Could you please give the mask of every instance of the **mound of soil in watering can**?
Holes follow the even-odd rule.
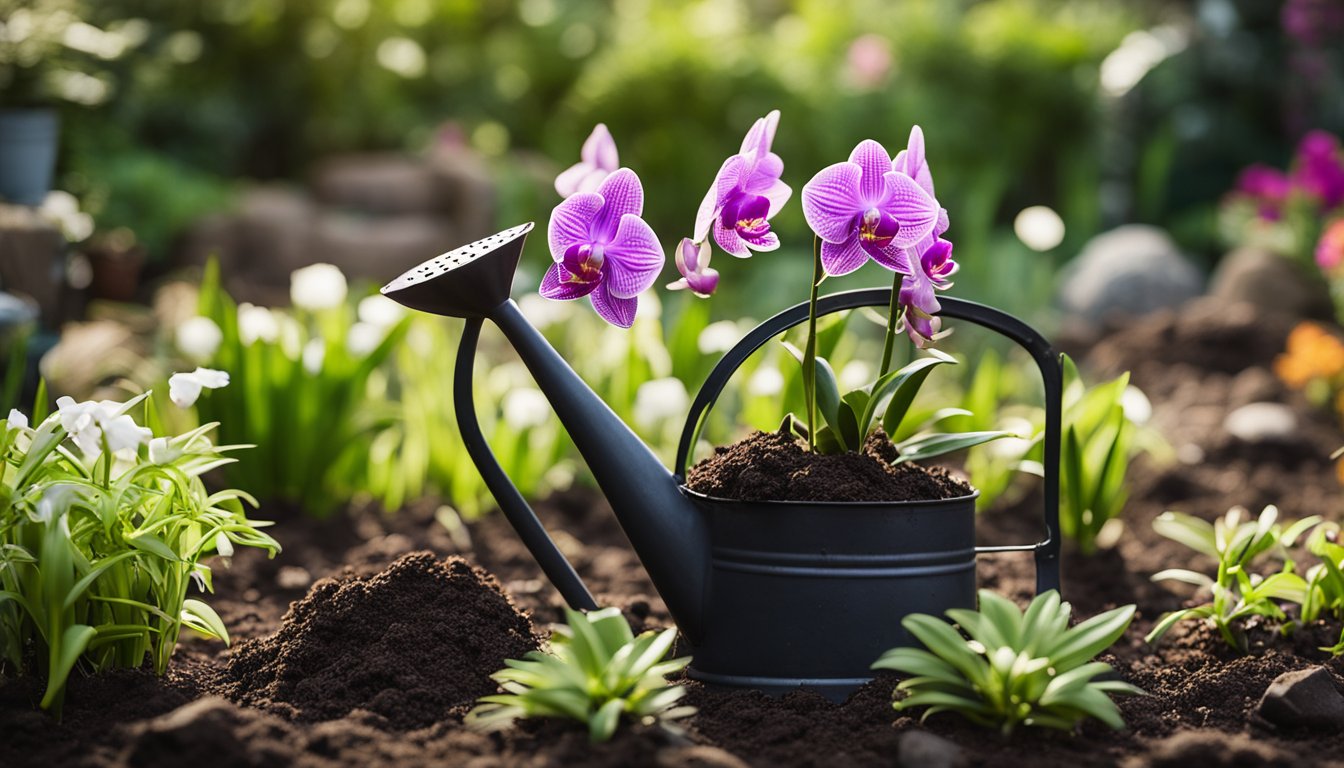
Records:
[[[221,689],[237,702],[272,710],[290,719],[306,721],[335,719],[357,708],[380,714],[398,727],[424,726],[497,690],[489,675],[503,666],[503,659],[516,658],[538,646],[530,620],[518,611],[494,577],[457,556],[441,561],[429,552],[405,555],[386,570],[368,578],[325,579],[316,583],[306,597],[293,605],[274,636],[241,643],[227,665]]]
[[[715,448],[715,454],[689,469],[687,486],[709,496],[749,501],[816,501],[865,502],[931,500],[961,497],[972,492],[970,487],[943,468],[926,468],[911,463],[891,464],[900,453],[883,432],[879,430],[866,441],[862,451],[828,455],[809,452],[801,440],[787,433],[757,431],[733,445]]]

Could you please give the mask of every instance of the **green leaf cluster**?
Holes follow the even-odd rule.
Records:
[[[351,448],[363,448],[374,424],[363,414],[369,378],[387,360],[407,332],[409,317],[392,326],[372,351],[359,355],[349,349],[346,341],[355,322],[354,309],[347,304],[311,314],[300,310],[276,314],[281,331],[274,340],[252,339],[245,343],[239,332],[238,307],[221,286],[218,263],[211,260],[201,287],[198,312],[218,325],[224,338],[208,365],[231,373],[232,386],[211,393],[196,404],[201,420],[219,422],[221,439],[256,444],[253,460],[226,468],[229,482],[247,488],[261,498],[299,504],[309,513],[320,516],[333,512],[349,495],[353,464],[367,459]],[[303,350],[312,340],[322,346],[321,364],[314,370],[305,364]]]
[[[1120,679],[1097,679],[1114,673],[1110,665],[1092,660],[1121,636],[1133,618],[1135,606],[1126,606],[1099,615],[1070,628],[1071,606],[1052,590],[1035,597],[1024,612],[1012,602],[988,590],[979,591],[979,610],[954,609],[946,612],[966,636],[938,617],[917,613],[902,619],[902,626],[926,648],[896,648],[885,653],[872,667],[911,675],[897,685],[894,707],[898,712],[925,706],[924,718],[943,711],[955,712],[976,723],[1009,734],[1018,726],[1036,726],[1070,730],[1090,716],[1117,730],[1123,728],[1123,720],[1110,695],[1143,693]]]
[[[1301,620],[1306,624],[1328,616],[1338,620],[1344,620],[1344,547],[1339,542],[1340,525],[1332,522],[1323,522],[1313,530],[1307,539],[1307,550],[1320,560],[1305,572],[1305,592],[1300,611]],[[1344,630],[1342,630],[1340,640],[1336,645],[1323,649],[1337,656],[1344,653]]]
[[[1317,517],[1309,517],[1285,527],[1278,523],[1278,509],[1268,505],[1256,519],[1242,520],[1247,510],[1237,506],[1213,523],[1179,512],[1165,512],[1153,522],[1154,531],[1217,561],[1217,574],[1213,577],[1188,569],[1168,569],[1152,575],[1153,581],[1175,581],[1194,585],[1211,593],[1211,601],[1196,606],[1164,614],[1146,638],[1150,643],[1158,640],[1178,622],[1186,620],[1204,620],[1217,629],[1228,645],[1242,652],[1247,650],[1246,637],[1240,625],[1248,617],[1259,616],[1279,621],[1288,619],[1279,602],[1306,603],[1309,583],[1298,573],[1286,549],[1321,520]],[[1276,555],[1284,561],[1278,572],[1263,577],[1253,571],[1254,566],[1270,555]],[[1327,583],[1328,571],[1318,573],[1318,586]],[[1313,606],[1323,608],[1329,598],[1313,600]]]
[[[521,660],[506,660],[507,668],[491,675],[506,692],[481,698],[481,703],[466,716],[468,725],[487,730],[504,728],[518,718],[555,717],[572,719],[587,724],[591,742],[604,742],[613,736],[624,714],[642,720],[668,721],[691,714],[693,708],[673,706],[685,693],[684,687],[667,684],[665,677],[686,667],[690,658],[665,660],[675,640],[676,629],[644,633],[636,638],[618,608],[608,608],[586,614],[566,609],[568,625],[557,629],[551,640],[551,652],[530,652]]]
[[[935,349],[927,349],[928,355],[886,374],[867,386],[842,394],[834,369],[824,357],[815,357],[816,404],[820,425],[804,424],[790,414],[785,420],[783,427],[806,439],[815,427],[815,439],[810,441],[818,452],[829,454],[861,450],[868,437],[879,427],[894,440],[900,435],[918,430],[896,444],[899,454],[897,462],[925,460],[1013,435],[1003,431],[981,431],[946,433],[932,430],[939,421],[967,414],[959,409],[944,409],[928,415],[927,420],[912,429],[908,422],[915,399],[931,372],[939,365],[956,364],[956,358]],[[807,355],[791,344],[784,342],[785,349],[803,365]]]
[[[60,712],[68,677],[77,667],[92,672],[142,666],[147,659],[159,675],[165,672],[183,626],[228,642],[228,635],[219,617],[204,601],[186,596],[193,581],[205,592],[211,589],[211,568],[202,561],[212,554],[230,556],[236,546],[259,547],[273,555],[280,546],[260,529],[270,523],[247,519],[243,505],[257,502],[241,490],[206,491],[201,475],[235,460],[224,455],[242,446],[215,446],[208,437],[212,423],[167,440],[157,464],[144,444],[134,453],[105,451],[95,459],[86,458],[72,445],[57,413],[47,416],[40,404],[33,415],[34,429],[0,421],[0,631],[0,666],[44,676],[48,683],[40,706]],[[122,415],[149,396],[144,394],[121,407]]]

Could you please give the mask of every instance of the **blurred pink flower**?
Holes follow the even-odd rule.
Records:
[[[882,85],[892,70],[893,58],[890,43],[886,38],[874,33],[867,33],[854,39],[848,49],[846,58],[848,79],[851,83],[861,89],[868,90],[874,89]]]
[[[1318,266],[1326,273],[1334,272],[1344,265],[1344,219],[1337,219],[1326,227],[1318,243],[1315,256]]]

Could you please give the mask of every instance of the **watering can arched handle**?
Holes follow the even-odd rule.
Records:
[[[1060,588],[1059,557],[1059,471],[1061,438],[1063,371],[1060,357],[1045,338],[1027,324],[1009,314],[982,304],[952,297],[940,297],[940,316],[968,321],[1011,339],[1027,351],[1040,369],[1044,385],[1045,402],[1044,467],[1044,520],[1047,536],[1037,544],[976,547],[976,553],[1016,551],[1033,551],[1035,556],[1037,593]],[[726,353],[710,373],[693,402],[680,441],[675,465],[677,478],[684,480],[691,450],[699,434],[705,416],[737,369],[755,352],[778,335],[808,320],[810,306],[805,302],[783,311],[758,326]],[[818,316],[869,306],[890,306],[891,289],[863,289],[827,295],[818,300]]]

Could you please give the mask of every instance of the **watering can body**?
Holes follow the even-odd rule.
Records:
[[[1036,554],[1038,590],[1059,588],[1057,526],[1060,362],[1041,337],[1021,322],[988,307],[945,298],[943,316],[959,317],[999,331],[1025,346],[1040,366],[1046,387],[1045,486],[1045,538],[1036,544],[977,549],[974,534],[974,496],[919,502],[746,502],[704,496],[684,487],[685,470],[703,418],[734,371],[760,346],[807,318],[808,305],[793,306],[754,329],[721,359],[694,400],[679,447],[675,472],[668,469],[582,380],[524,317],[506,292],[530,225],[523,225],[427,262],[382,289],[386,295],[415,309],[467,319],[454,377],[455,409],[465,445],[501,509],[565,600],[578,610],[596,608],[592,596],[493,457],[477,423],[472,397],[473,361],[482,321],[494,321],[517,351],[585,459],[694,657],[688,674],[707,683],[780,692],[805,686],[839,699],[872,677],[868,667],[887,649],[913,642],[899,625],[902,617],[915,612],[937,614],[954,607],[975,607],[975,554],[989,550],[1030,550]],[[889,304],[890,289],[838,293],[820,299],[820,313]]]

